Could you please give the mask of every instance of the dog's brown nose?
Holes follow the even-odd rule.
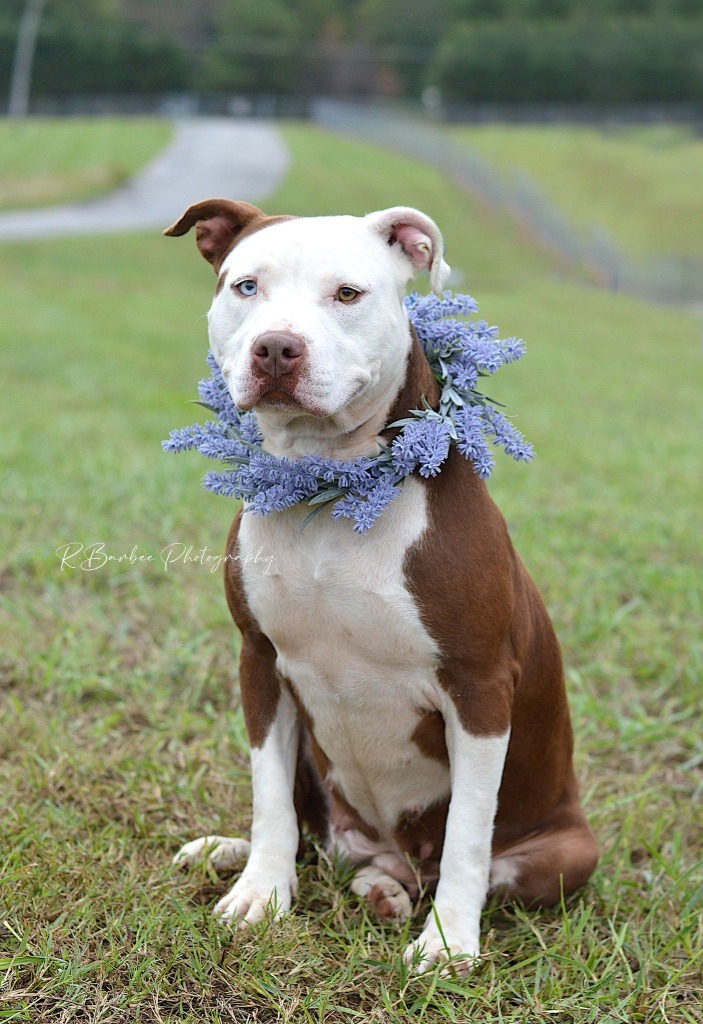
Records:
[[[254,345],[253,352],[253,359],[255,366],[269,376],[275,379],[288,374],[293,371],[305,352],[305,343],[294,334],[283,331],[268,331],[259,336]]]

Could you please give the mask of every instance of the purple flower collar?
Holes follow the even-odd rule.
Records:
[[[494,466],[490,443],[501,447],[516,460],[529,461],[535,457],[532,447],[496,407],[497,403],[476,390],[479,378],[495,373],[499,367],[524,355],[524,342],[514,338],[497,340],[498,330],[485,322],[460,319],[478,310],[472,297],[445,292],[442,296],[410,294],[404,302],[427,360],[442,389],[438,408],[413,409],[408,417],[389,425],[402,428],[389,446],[380,443],[378,455],[340,461],[311,454],[295,460],[273,456],[260,447],[263,440],[253,411],[243,413],[234,406],[221,372],[210,353],[207,360],[213,375],[199,384],[200,403],[214,413],[218,419],[172,431],[162,448],[173,452],[196,449],[205,456],[220,460],[228,469],[205,474],[203,487],[219,494],[245,500],[247,511],[264,516],[304,502],[312,508],[300,529],[328,505],[334,518],[350,518],[357,533],[365,533],[399,493],[404,479],[416,471],[425,478],[438,475],[453,443],[472,464],[479,477],[488,478]]]

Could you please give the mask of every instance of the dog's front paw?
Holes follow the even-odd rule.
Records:
[[[471,972],[477,964],[479,956],[478,936],[472,933],[470,929],[462,929],[459,924],[447,922],[447,927],[438,925],[434,911],[429,917],[420,936],[405,949],[403,960],[413,973],[422,973],[438,965],[445,964],[441,974],[446,975],[454,973],[465,975]]]
[[[255,924],[267,917],[277,919],[289,912],[291,905],[294,885],[288,880],[280,880],[274,883],[261,879],[245,871],[243,875],[216,905],[214,911],[224,922],[231,923],[236,927],[242,929]]]
[[[228,871],[245,863],[250,851],[250,843],[245,839],[212,835],[197,839],[185,844],[174,857],[172,863],[178,866],[187,867],[206,859],[218,871]]]

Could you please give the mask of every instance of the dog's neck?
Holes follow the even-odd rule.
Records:
[[[410,324],[411,343],[404,380],[396,395],[385,422],[390,424],[407,417],[411,410],[421,408],[423,397],[432,408],[436,408],[440,397],[440,387],[425,356],[414,328]],[[389,442],[398,432],[400,428],[395,428],[386,432],[385,441]]]
[[[389,443],[399,430],[387,429],[387,425],[408,416],[410,410],[421,407],[423,396],[432,407],[436,406],[439,396],[439,388],[412,326],[409,326],[411,342],[404,370],[400,368],[396,379],[381,391],[346,408],[336,415],[322,419],[307,415],[294,416],[257,410],[256,415],[263,437],[263,449],[278,457],[296,458],[313,453],[328,458],[344,460],[377,454],[379,438]]]

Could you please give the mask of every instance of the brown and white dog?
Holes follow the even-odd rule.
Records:
[[[222,919],[244,926],[288,911],[296,891],[296,858],[303,826],[358,868],[351,886],[384,917],[406,920],[419,887],[437,888],[424,929],[404,955],[419,970],[456,955],[468,962],[479,954],[480,913],[490,890],[532,906],[552,903],[586,883],[597,862],[597,845],[582,811],[572,764],[572,735],[558,644],[541,598],[513,549],[504,520],[469,463],[453,449],[439,477],[412,477],[369,533],[359,537],[348,522],[321,513],[299,534],[305,505],[262,518],[237,514],[228,539],[225,586],[229,607],[242,636],[240,679],[243,709],[251,745],[253,812],[251,842],[212,835],[186,844],[175,859],[185,864],[207,854],[216,866],[229,867],[249,855],[240,878],[215,907]],[[448,276],[440,232],[432,220],[417,210],[398,207],[361,217],[271,218],[244,201],[210,200],[192,206],[165,234],[182,235],[195,225],[197,246],[219,276],[208,322],[211,347],[237,407],[255,410],[268,452],[293,458],[312,452],[341,459],[376,454],[378,441],[393,436],[387,426],[421,404],[438,400],[438,387],[410,326],[402,301],[409,279],[427,269],[433,290],[440,291]],[[267,571],[255,554],[265,551]]]

